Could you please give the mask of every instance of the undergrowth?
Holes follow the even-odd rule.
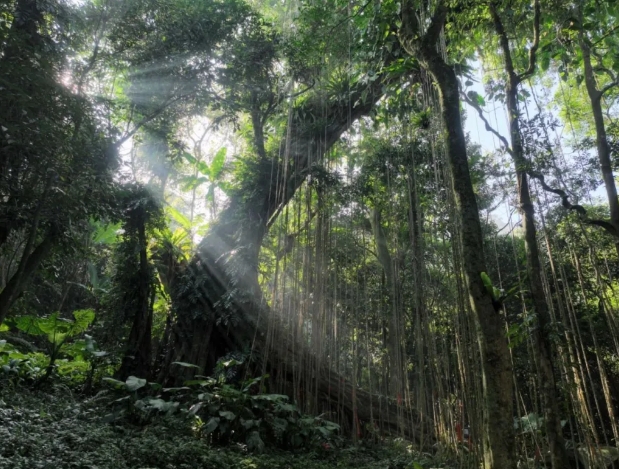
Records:
[[[343,444],[338,447],[326,444],[287,450],[267,448],[260,454],[249,451],[247,445],[231,441],[224,446],[216,445],[188,423],[187,416],[181,414],[163,415],[138,425],[124,418],[108,424],[103,419],[109,413],[108,394],[104,393],[91,398],[79,398],[66,386],[56,385],[44,390],[35,390],[22,386],[10,386],[0,390],[0,469],[154,469],[307,469],[347,468],[366,469],[420,469],[432,467],[446,467],[419,455],[411,454],[404,444],[393,443],[374,446]]]

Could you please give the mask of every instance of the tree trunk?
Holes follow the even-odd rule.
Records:
[[[54,243],[54,236],[52,232],[48,232],[42,242],[28,255],[25,251],[20,264],[23,264],[23,269],[19,269],[11,278],[0,294],[0,326],[7,316],[11,306],[24,290],[28,282],[35,273],[42,261],[46,258]]]
[[[451,171],[452,187],[461,221],[461,240],[463,256],[463,263],[472,309],[476,315],[478,325],[481,331],[480,343],[481,347],[485,406],[484,462],[486,467],[496,469],[510,469],[516,467],[516,459],[514,450],[512,368],[508,346],[505,334],[505,324],[503,316],[495,309],[491,297],[484,287],[481,275],[486,269],[480,220],[477,204],[470,177],[466,148],[466,142],[462,128],[457,77],[453,69],[443,62],[436,51],[432,51],[428,65],[429,70],[439,86],[444,125],[446,129],[447,151]]]
[[[579,32],[579,43],[583,57],[585,82],[590,101],[595,124],[597,150],[600,166],[608,200],[610,212],[610,219],[613,226],[619,231],[619,202],[611,160],[611,150],[607,136],[601,102],[603,94],[597,87],[595,76],[591,61],[591,53],[589,45],[585,37],[581,26]],[[619,256],[619,242],[615,242],[616,248]]]
[[[491,295],[484,286],[481,275],[486,269],[479,212],[469,170],[465,136],[463,130],[460,112],[459,83],[453,67],[445,62],[437,48],[438,40],[449,10],[444,0],[436,3],[434,15],[424,34],[411,0],[402,2],[402,27],[400,31],[400,41],[407,52],[418,59],[428,71],[438,86],[452,188],[459,216],[463,266],[471,307],[475,315],[480,332],[479,339],[482,362],[482,380],[484,396],[484,435],[483,442],[485,467],[495,469],[516,469],[513,421],[513,377],[509,351],[505,333],[505,322],[503,316],[495,309]]]
[[[519,122],[518,89],[521,79],[515,72],[508,38],[495,4],[491,3],[490,8],[504,58],[507,81],[505,91],[511,142],[511,155],[515,165],[518,183],[518,194],[525,235],[526,258],[530,297],[537,320],[537,327],[532,331],[535,360],[540,374],[538,378],[545,423],[545,429],[549,442],[552,467],[558,469],[570,467],[566,448],[562,433],[560,413],[557,401],[558,396],[553,365],[550,332],[552,322],[543,289],[541,274],[542,269],[538,246],[533,204],[531,199],[527,175],[529,163],[524,154]],[[535,65],[535,55],[531,53],[529,70],[533,70]],[[539,15],[538,9],[535,15]]]
[[[397,398],[401,400],[403,392],[402,386],[403,384],[402,376],[404,367],[403,364],[400,336],[400,323],[393,266],[392,257],[389,251],[386,237],[383,229],[381,225],[382,219],[380,211],[375,208],[370,210],[370,223],[376,246],[378,260],[384,272],[386,281],[386,288],[388,293],[389,327],[388,348],[390,365],[389,369],[390,373],[389,380],[390,384],[389,389],[391,397]]]
[[[298,389],[315,389],[321,404],[349,419],[369,421],[371,413],[379,415],[383,412],[389,428],[398,429],[397,413],[392,406],[359,389],[355,389],[333,370],[326,369],[297,371],[293,382],[291,370],[315,366],[317,362],[306,348],[297,343],[293,347],[289,340],[284,340],[284,332],[270,312],[262,297],[257,275],[258,257],[263,238],[273,220],[290,200],[310,172],[311,167],[321,162],[325,154],[356,119],[370,112],[382,94],[386,81],[377,80],[368,85],[358,85],[350,94],[350,99],[338,100],[328,110],[310,100],[305,106],[319,106],[318,110],[312,109],[299,109],[289,123],[290,130],[286,132],[278,155],[288,155],[284,160],[276,156],[260,160],[256,167],[255,181],[251,185],[252,191],[232,195],[229,205],[200,245],[198,252],[186,268],[172,295],[176,322],[173,329],[173,342],[170,346],[159,379],[163,381],[179,383],[195,374],[196,369],[172,365],[176,362],[187,362],[198,366],[203,374],[212,371],[218,359],[230,351],[251,349],[256,362],[264,362],[255,369],[287,370],[286,382],[291,384],[290,396]],[[409,435],[432,435],[432,425],[425,421],[426,429],[418,432],[419,424],[412,412],[404,423]],[[313,376],[315,383],[298,383],[299,377]],[[267,316],[271,322],[271,337],[267,333]],[[317,126],[313,116],[320,116],[321,125]],[[337,391],[341,385],[345,391],[343,395]]]
[[[411,248],[413,256],[413,266],[414,304],[413,313],[414,335],[406,334],[406,353],[411,353],[414,349],[415,363],[413,369],[415,374],[416,392],[415,406],[418,411],[428,414],[430,407],[427,396],[432,394],[432,390],[427,388],[431,385],[431,379],[428,379],[426,361],[427,353],[426,338],[430,337],[428,329],[428,324],[425,303],[425,271],[423,237],[423,230],[424,220],[419,201],[418,189],[414,172],[408,172],[408,188],[410,209],[408,216],[409,228],[411,239]]]
[[[151,298],[151,276],[147,254],[147,245],[144,209],[137,209],[141,211],[138,222],[137,233],[139,252],[139,275],[138,306],[135,312],[128,340],[126,349],[118,375],[123,380],[130,376],[134,376],[146,378],[150,378],[152,346],[152,326],[153,312]]]

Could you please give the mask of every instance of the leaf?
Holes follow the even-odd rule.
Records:
[[[472,101],[476,102],[481,107],[485,106],[485,102],[484,98],[475,91],[471,90],[467,92],[467,94],[468,98]]]
[[[118,232],[121,227],[121,223],[103,225],[96,223],[96,230],[93,234],[93,242],[99,244],[109,245],[114,243],[118,237]]]
[[[222,417],[226,419],[231,421],[235,419],[236,417],[236,416],[233,412],[229,411],[220,411],[219,414]]]
[[[288,426],[288,421],[284,419],[277,417],[273,419],[272,424],[273,428],[278,432],[285,432]]]
[[[195,368],[200,369],[200,367],[196,365],[190,363],[177,361],[172,363],[174,365],[178,365],[182,367],[189,368]]]
[[[47,337],[48,341],[56,346],[58,346],[62,345],[69,336],[69,334],[55,331],[54,331],[47,335]]]
[[[191,223],[189,219],[184,215],[173,207],[168,205],[165,210],[167,215],[168,215],[182,227],[186,230],[191,230]]]
[[[254,431],[248,435],[247,442],[248,449],[257,453],[262,453],[264,449],[265,445],[258,432]]]
[[[0,324],[0,332],[10,331],[9,330],[9,326],[5,324]]]
[[[246,420],[242,418],[240,420],[241,425],[246,429],[249,429],[255,426],[258,426],[258,421],[252,419]]]
[[[159,398],[155,399],[150,399],[148,402],[151,408],[153,408],[162,412],[171,413],[175,411],[178,408],[179,404],[178,402],[170,401],[166,401],[162,399]]]
[[[46,334],[39,326],[39,318],[32,316],[23,316],[16,318],[15,323],[16,328],[28,334],[33,335],[42,335]]]
[[[189,415],[196,415],[196,414],[200,409],[203,405],[203,402],[199,402],[199,403],[192,405],[189,410]]]
[[[138,378],[134,376],[129,376],[131,377],[128,377],[125,383],[127,390],[131,391],[135,391],[143,387],[147,384],[147,380],[145,379]]]
[[[181,184],[181,190],[186,191],[192,190],[204,183],[208,182],[210,180],[205,177],[197,177],[192,175],[190,176],[184,177],[179,181]]]
[[[191,154],[187,152],[183,152],[182,156],[190,163],[193,164],[195,164],[196,160]]]
[[[101,380],[110,383],[113,387],[117,389],[124,388],[126,384],[123,382],[110,377],[105,377]]]
[[[487,291],[491,296],[494,300],[495,298],[494,291],[494,287],[491,280],[487,274],[485,273],[487,272],[483,272],[480,274],[483,283]]]
[[[78,310],[73,312],[73,314],[75,321],[71,329],[71,335],[75,335],[80,333],[84,331],[91,325],[95,318],[95,312],[91,309],[86,309],[82,310]]]
[[[184,390],[191,390],[191,388],[185,386],[183,387],[177,387],[163,388],[162,391],[165,392],[176,392]]]
[[[197,167],[200,172],[201,173],[205,175],[210,176],[211,172],[210,168],[205,162],[201,161],[197,163]]]
[[[284,395],[274,394],[259,394],[261,395],[252,396],[252,398],[256,400],[277,401],[286,401],[289,399],[288,396]]]
[[[298,410],[296,406],[292,404],[286,403],[282,403],[284,404],[279,405],[278,408],[280,411],[292,413]]]
[[[216,154],[211,162],[210,171],[211,180],[215,181],[219,178],[223,171],[225,162],[225,158],[227,153],[227,147],[222,147]]]
[[[216,417],[213,417],[204,425],[203,430],[206,434],[208,434],[212,432],[218,427],[220,420],[220,419]]]

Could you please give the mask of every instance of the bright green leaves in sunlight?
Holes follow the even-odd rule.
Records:
[[[225,170],[225,164],[227,151],[227,147],[222,147],[215,155],[212,160],[210,165],[203,161],[199,161],[189,153],[185,152],[183,156],[190,164],[195,166],[197,174],[183,177],[180,181],[182,185],[181,187],[183,191],[187,191],[195,189],[205,183],[210,183],[208,192],[212,192],[216,186],[225,191],[225,185],[221,185]]]
[[[20,330],[31,335],[46,335],[50,343],[58,345],[62,344],[69,338],[86,331],[94,320],[95,314],[92,309],[73,311],[74,321],[59,318],[59,313],[55,313],[46,318],[42,318],[34,316],[24,316],[18,317],[15,321],[15,326]]]

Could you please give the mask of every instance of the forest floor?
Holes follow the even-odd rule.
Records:
[[[68,388],[60,386],[38,391],[20,386],[0,389],[0,469],[221,469],[324,469],[328,468],[383,469],[420,469],[432,467],[449,467],[428,456],[413,455],[401,439],[374,445],[345,443],[335,446],[325,445],[293,452],[268,449],[261,454],[252,454],[240,445],[222,447],[210,446],[205,438],[197,438],[186,418],[179,416],[162,417],[143,425],[132,425],[127,422],[105,423],[103,418],[108,412],[104,404],[76,395]]]

